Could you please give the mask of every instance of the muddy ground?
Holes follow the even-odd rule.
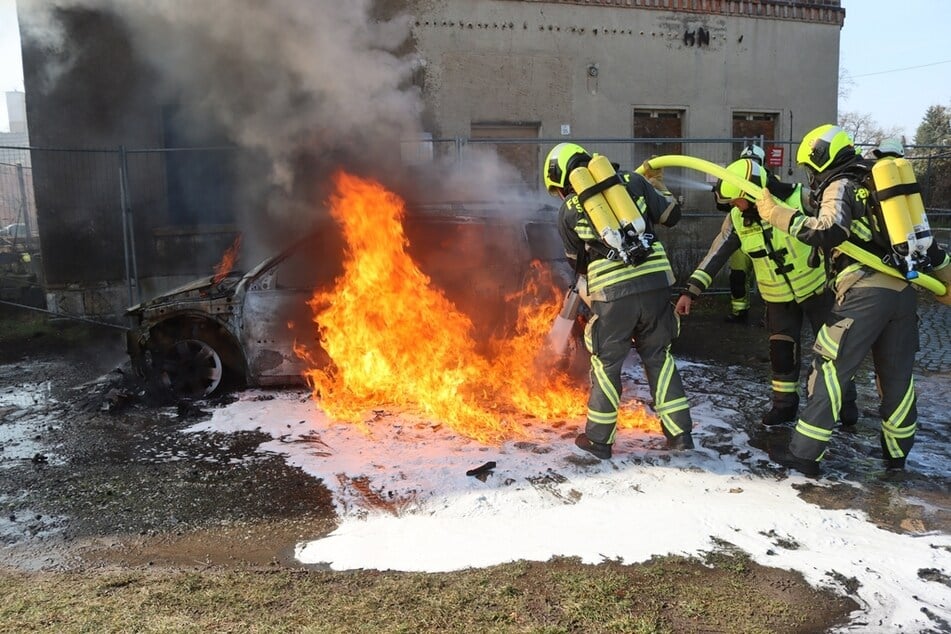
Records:
[[[204,417],[215,402],[183,403],[154,402],[129,373],[121,330],[70,321],[54,321],[5,306],[0,308],[0,319],[5,324],[0,341],[0,550],[3,565],[23,570],[66,570],[165,565],[174,569],[205,566],[299,567],[291,554],[296,541],[324,536],[336,527],[329,493],[318,481],[285,464],[281,456],[255,452],[266,435],[253,433],[220,435],[179,432]],[[870,384],[860,386],[861,423],[852,440],[828,462],[826,483],[801,487],[803,498],[827,508],[865,509],[876,523],[897,532],[951,531],[951,498],[946,477],[914,473],[884,474],[875,453],[877,399]],[[725,303],[713,298],[704,302],[686,322],[674,350],[677,357],[728,366],[732,383],[754,388],[722,390],[710,398],[742,413],[733,423],[747,430],[756,447],[786,440],[789,429],[766,433],[757,424],[768,397],[766,335],[757,318],[748,326],[724,324]],[[709,389],[710,378],[695,376],[689,367],[683,372],[688,391]],[[863,488],[835,484],[838,478],[861,482]],[[945,432],[923,430],[924,437]],[[811,595],[801,592],[804,606]]]
[[[280,456],[255,453],[265,435],[248,433],[216,437],[205,434],[184,434],[179,431],[207,414],[195,403],[155,403],[129,374],[120,330],[76,322],[37,320],[36,315],[3,308],[3,319],[17,319],[25,325],[0,340],[0,536],[4,563],[28,570],[147,564],[216,564],[293,565],[292,548],[297,539],[325,534],[337,525],[326,489],[299,470],[287,467]]]

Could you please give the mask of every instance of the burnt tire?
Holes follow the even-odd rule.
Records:
[[[155,384],[176,398],[206,398],[243,386],[244,366],[234,344],[211,324],[191,323],[164,330],[155,337],[151,349],[151,371]]]
[[[165,387],[178,396],[197,398],[211,396],[221,385],[224,374],[224,367],[219,353],[210,344],[198,339],[181,339],[165,350],[162,356],[159,377]]]

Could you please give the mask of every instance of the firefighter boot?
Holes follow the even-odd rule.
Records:
[[[668,438],[667,443],[667,449],[673,451],[682,451],[692,449],[694,448],[694,442],[690,432],[687,432]]]
[[[748,310],[741,310],[724,317],[724,322],[729,323],[739,324],[746,325],[748,322]]]
[[[612,445],[595,442],[589,439],[583,432],[577,436],[575,440],[575,445],[581,449],[589,453],[602,460],[606,460],[612,458]]]
[[[859,411],[856,403],[853,399],[852,401],[844,402],[840,410],[839,419],[842,426],[853,430],[857,424],[859,416]]]
[[[795,421],[797,416],[798,405],[778,405],[774,404],[772,408],[762,417],[762,425],[767,426],[772,426]]]
[[[820,466],[818,461],[804,459],[794,455],[788,448],[783,446],[769,449],[768,454],[772,461],[789,469],[795,470],[807,476],[814,478],[820,476]]]
[[[885,469],[888,471],[897,471],[904,470],[906,461],[905,457],[896,458],[891,456],[887,447],[884,436],[880,435],[880,442],[883,454],[883,458]]]

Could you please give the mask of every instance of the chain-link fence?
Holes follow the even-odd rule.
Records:
[[[0,147],[0,271],[6,300],[42,288],[51,309],[76,314],[107,315],[171,286],[210,272],[238,235],[240,219],[259,212],[264,200],[248,192],[267,192],[267,168],[261,165],[262,157],[234,148],[124,149],[82,149]],[[752,140],[766,146],[768,168],[783,180],[798,181],[804,178],[795,163],[796,142],[733,138],[689,139],[675,138],[427,139],[403,143],[402,154],[405,163],[421,164],[436,161],[462,169],[477,154],[505,162],[518,190],[527,190],[544,200],[540,180],[541,164],[552,145],[569,140],[608,157],[630,170],[652,155],[684,154],[726,166]],[[664,181],[683,204],[685,218],[675,229],[658,231],[669,250],[678,280],[683,282],[707,250],[723,219],[712,198],[713,178],[693,170],[667,168]],[[951,224],[951,149],[941,146],[908,146],[905,154],[915,165],[930,220],[940,240],[947,243]],[[727,288],[725,272],[714,283],[715,290]]]

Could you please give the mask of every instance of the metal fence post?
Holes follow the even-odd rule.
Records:
[[[129,306],[133,305],[141,301],[141,293],[138,281],[138,276],[135,252],[134,229],[128,181],[128,173],[127,154],[124,146],[119,145],[119,168],[120,202],[122,218],[123,242],[126,277],[129,295]]]
[[[16,165],[18,183],[20,198],[20,204],[19,215],[22,219],[25,227],[25,243],[28,250],[32,248],[32,223],[29,214],[28,202],[25,183],[24,170],[22,163],[18,162]],[[16,241],[16,232],[14,235],[14,244]]]

